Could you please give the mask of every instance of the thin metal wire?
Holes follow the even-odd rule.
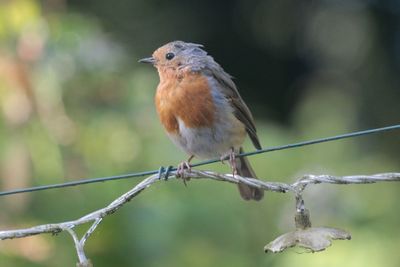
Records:
[[[166,169],[162,168],[156,170],[133,173],[127,174],[95,178],[84,179],[80,180],[63,183],[46,185],[18,189],[0,192],[0,196],[10,195],[22,193],[46,190],[80,185],[115,180],[125,179],[146,176],[152,175],[158,173],[161,178],[162,172]],[[258,150],[237,155],[237,157],[249,156],[281,150],[290,149],[310,145],[327,142],[343,139],[366,135],[387,131],[396,130],[400,129],[400,124],[386,127],[378,128],[355,132],[344,134],[323,138],[306,141],[284,145],[271,147]],[[221,161],[218,159],[213,159],[211,160],[203,161],[192,165],[192,167],[197,167]],[[168,171],[175,171],[176,168],[167,167]]]

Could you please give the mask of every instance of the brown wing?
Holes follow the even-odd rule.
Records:
[[[227,98],[230,102],[234,110],[234,114],[245,126],[248,134],[252,142],[256,149],[260,149],[262,148],[258,137],[256,131],[256,129],[252,115],[249,109],[242,99],[230,75],[225,72],[217,63],[213,62],[212,66],[208,66],[210,71],[209,75],[216,79],[221,85],[220,87],[223,93]]]

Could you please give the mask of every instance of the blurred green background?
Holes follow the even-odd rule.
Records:
[[[400,2],[395,0],[375,1],[302,1],[292,0],[272,1],[190,1],[122,0],[113,2],[104,0],[66,1],[5,0],[0,3],[0,190],[156,169],[160,166],[175,165],[186,157],[166,137],[156,115],[153,100],[158,78],[154,68],[137,64],[138,59],[149,55],[162,44],[177,39],[204,44],[207,51],[232,75],[255,116],[262,146],[272,146],[399,123],[400,107]],[[308,254],[295,249],[281,254],[264,254],[263,246],[277,236],[293,229],[294,200],[290,194],[268,193],[262,203],[242,202],[235,186],[206,180],[191,181],[186,189],[178,180],[152,186],[114,215],[107,217],[87,243],[86,252],[96,266],[307,266],[399,266],[400,216],[396,203],[400,201],[399,184],[337,186],[321,185],[310,187],[304,195],[314,225],[339,227],[352,232],[353,241],[338,241],[324,253]],[[266,180],[290,182],[305,173],[344,175],[399,171],[399,131],[254,156],[250,159],[259,176]],[[0,198],[0,229],[9,229],[74,219],[105,205],[135,185],[140,179],[126,180],[4,197]],[[74,266],[77,260],[70,236],[64,233],[55,237],[48,235],[0,242],[0,266]],[[203,168],[224,172],[230,171],[226,165],[215,164]],[[247,140],[246,150],[254,149]]]

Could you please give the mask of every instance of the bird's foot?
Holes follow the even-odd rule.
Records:
[[[176,175],[177,178],[182,178],[184,185],[187,186],[186,180],[187,181],[191,180],[190,179],[190,177],[185,176],[185,173],[186,171],[189,172],[191,171],[191,167],[190,162],[193,157],[192,155],[187,161],[184,161],[182,162],[177,166]]]
[[[232,170],[232,174],[233,176],[237,175],[237,171],[236,156],[233,148],[231,148],[231,150],[225,154],[221,156],[220,160],[224,165],[224,161],[227,157]]]

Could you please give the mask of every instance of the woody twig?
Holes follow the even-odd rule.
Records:
[[[0,240],[29,237],[29,236],[47,233],[57,234],[64,231],[68,232],[72,237],[75,245],[79,261],[77,265],[83,267],[92,266],[84,251],[84,247],[88,239],[97,228],[105,217],[114,213],[135,197],[153,184],[165,179],[159,173],[148,177],[142,181],[130,190],[113,201],[105,207],[92,212],[74,220],[63,222],[50,224],[46,224],[20,229],[0,231]],[[222,174],[210,171],[201,171],[192,169],[191,171],[185,173],[185,178],[201,179],[205,178],[232,183],[242,183],[269,191],[283,193],[289,192],[294,194],[296,201],[296,214],[308,212],[304,207],[304,202],[302,199],[302,195],[308,185],[325,183],[332,184],[367,184],[379,182],[387,182],[400,181],[400,173],[383,173],[371,175],[336,176],[328,175],[305,175],[291,184],[276,182],[268,182],[256,179],[243,177],[236,175],[226,174]],[[92,225],[80,239],[74,230],[77,226],[88,223],[92,223]],[[176,178],[176,172],[171,170],[168,179]]]

